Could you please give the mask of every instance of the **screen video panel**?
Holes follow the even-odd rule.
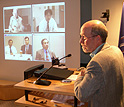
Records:
[[[51,62],[53,57],[54,58],[60,58],[64,56],[65,56],[65,2],[59,2],[55,3],[48,3],[36,4],[28,5],[16,6],[4,7],[3,10],[3,19],[4,27],[3,25],[4,33],[4,48],[5,60],[14,60],[33,61],[40,61]],[[62,61],[65,62],[65,60]]]

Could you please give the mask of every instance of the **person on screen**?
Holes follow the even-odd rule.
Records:
[[[39,32],[57,32],[58,29],[56,21],[52,18],[52,10],[50,9],[45,10],[45,11],[44,15],[45,13],[45,18],[40,22],[39,27]]]
[[[121,51],[118,47],[109,45],[106,41],[106,39],[108,36],[108,31],[106,27],[101,21],[97,20],[91,20],[83,24],[80,31],[81,38],[80,39],[80,43],[84,52],[86,53],[90,53],[91,59],[86,68],[81,70],[74,84],[74,91],[75,95],[80,101],[84,102],[88,102],[89,106],[87,107],[124,107],[124,59],[123,55]]]
[[[11,16],[9,26],[9,32],[15,33],[22,32],[24,28],[23,24],[22,23],[22,19],[19,15],[18,17],[18,9],[13,9],[13,13],[12,11],[13,16]]]
[[[49,48],[49,41],[45,38],[46,39],[42,39],[41,42],[43,48],[37,51],[36,54],[36,60],[51,61],[49,62],[53,61],[51,60],[54,56],[55,59],[56,57],[55,53],[51,51],[47,48]]]
[[[22,45],[21,48],[22,54],[32,54],[32,45],[29,44],[29,37],[25,37],[24,39],[25,41],[25,45]]]
[[[17,54],[17,50],[16,49],[13,45],[13,40],[10,39],[8,42],[8,46],[5,46],[5,54],[8,54],[13,55]]]

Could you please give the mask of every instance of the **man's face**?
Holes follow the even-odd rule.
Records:
[[[9,43],[8,43],[10,47],[12,46],[13,42],[14,41],[9,41]]]
[[[29,39],[27,37],[25,40],[25,44],[28,45],[29,43]]]
[[[46,22],[47,20],[48,22],[51,18],[51,14],[49,13],[45,15]]]
[[[13,15],[16,19],[18,15],[18,13],[16,9],[15,8],[13,11]]]
[[[49,45],[49,44],[48,40],[44,40],[43,43],[42,47],[43,45],[43,49],[47,50]]]
[[[96,42],[96,36],[92,35],[91,32],[91,27],[85,27],[85,26],[81,28],[81,32],[80,33],[81,37],[79,42],[80,42],[81,45],[84,52],[87,53],[92,53],[96,48],[96,44],[97,40]]]

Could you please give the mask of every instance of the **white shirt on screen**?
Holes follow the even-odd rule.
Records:
[[[22,22],[22,18],[18,16],[17,20],[14,16],[11,16],[10,21],[9,28],[9,32],[11,32],[15,33],[22,32],[24,28],[23,27]]]
[[[52,32],[57,32],[58,29],[57,24],[53,18],[52,17],[49,21],[49,31],[48,31],[47,27],[47,25],[48,27],[47,22],[45,18],[40,22],[39,27],[39,32]]]
[[[5,46],[5,54],[10,54],[10,46],[8,45],[9,46]],[[11,50],[13,54],[17,54],[17,51],[15,47],[13,46],[11,46]]]

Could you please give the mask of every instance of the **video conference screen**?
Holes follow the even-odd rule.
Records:
[[[59,2],[55,3],[46,3],[38,4],[26,5],[16,6],[4,7],[3,10],[4,38],[4,46],[5,60],[14,60],[33,61],[40,61],[51,62],[53,57],[54,58],[60,58],[64,56],[65,56],[65,2]]]

